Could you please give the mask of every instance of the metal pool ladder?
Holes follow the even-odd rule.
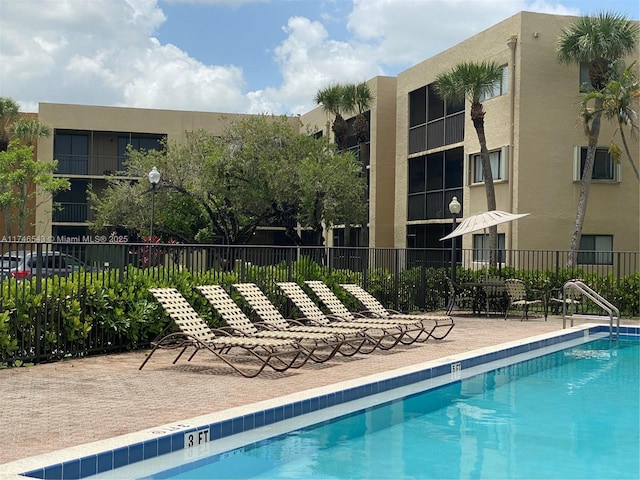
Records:
[[[608,313],[610,332],[610,340],[615,337],[616,342],[619,338],[620,330],[620,316],[619,309],[583,282],[579,280],[569,280],[563,286],[563,329],[566,328],[566,320],[568,316],[571,320],[571,327],[574,327],[574,318],[599,320],[607,318],[607,315],[573,314],[567,315],[567,293],[571,290],[579,292],[585,297],[589,299],[601,308]],[[613,320],[616,319],[616,331],[614,336],[613,327]]]

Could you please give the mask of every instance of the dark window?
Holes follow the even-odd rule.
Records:
[[[445,107],[444,102],[436,93],[432,83],[428,87],[428,105],[427,120],[432,121],[444,117],[445,113]]]
[[[446,152],[445,161],[445,173],[444,177],[445,185],[445,189],[463,188],[463,168],[464,162],[463,153],[463,149],[457,148],[458,149],[453,149]]]
[[[58,161],[57,173],[62,174],[69,174],[86,175],[88,171],[88,155],[89,151],[88,136],[85,134],[76,134],[56,133],[54,136],[54,159]]]
[[[449,103],[443,101],[436,93],[432,84],[409,93],[409,116],[408,149],[409,154],[421,152],[464,141],[464,102],[457,103],[453,102]]]
[[[610,235],[582,235],[581,237],[579,251],[577,259],[578,264],[599,265],[613,265],[613,237]]]
[[[426,86],[409,93],[409,127],[425,124],[426,122]]]
[[[462,201],[463,169],[463,151],[462,146],[454,149],[409,159],[408,163],[409,175],[408,210],[408,220],[419,220],[451,218],[447,207],[453,196],[457,196],[459,201]]]
[[[424,192],[426,183],[425,176],[425,156],[409,159],[409,193]]]
[[[126,158],[127,149],[130,144],[134,150],[143,151],[155,150],[160,151],[162,148],[162,142],[165,136],[159,135],[123,135],[118,137],[118,170],[123,170],[123,163]]]
[[[596,151],[594,165],[592,175],[592,179],[597,180],[614,180],[614,162],[607,148],[597,148]],[[581,147],[580,166],[580,172],[583,172],[586,161],[587,153],[587,147]]]
[[[444,174],[444,152],[438,152],[438,153],[427,155],[427,191],[441,190],[443,188],[444,180],[443,176]]]

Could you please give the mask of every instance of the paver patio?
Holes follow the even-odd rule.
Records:
[[[4,463],[60,449],[134,432],[308,389],[398,368],[472,350],[562,329],[562,317],[534,317],[522,323],[517,316],[508,319],[455,316],[456,326],[446,339],[394,348],[390,351],[333,360],[325,364],[307,364],[301,369],[280,373],[264,372],[256,378],[248,379],[240,376],[205,352],[200,352],[190,364],[184,359],[172,366],[175,351],[158,351],[142,371],[137,370],[149,350],[68,360],[63,362],[0,370],[0,474]],[[634,320],[625,324],[639,324]]]

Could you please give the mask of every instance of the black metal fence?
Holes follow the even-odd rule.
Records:
[[[0,363],[39,362],[94,353],[128,349],[146,345],[162,327],[163,315],[146,290],[152,286],[174,286],[189,294],[194,281],[228,284],[235,282],[251,281],[268,288],[276,281],[316,279],[357,282],[369,290],[388,307],[398,310],[433,310],[445,307],[448,294],[445,280],[451,273],[451,251],[447,249],[391,249],[303,247],[142,244],[121,243],[125,238],[102,238],[100,243],[65,240],[60,243],[18,243],[0,242]],[[457,250],[456,275],[459,282],[480,280],[490,274],[506,278],[517,276],[533,287],[548,289],[559,287],[568,279],[579,278],[615,297],[609,299],[628,315],[637,316],[640,302],[640,252],[582,252],[578,259],[581,263],[571,269],[566,266],[567,251],[497,251],[497,264],[488,267],[486,252],[471,250]],[[292,308],[283,298],[276,298],[277,304],[285,309]],[[197,294],[190,298],[197,303]],[[277,288],[268,293],[275,296]]]

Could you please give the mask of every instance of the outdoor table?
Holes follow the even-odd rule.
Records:
[[[489,297],[487,293],[488,288],[504,287],[504,281],[481,281],[477,282],[465,282],[460,285],[463,287],[472,289],[474,293],[473,294],[474,299],[473,304],[473,313],[476,313],[476,305],[478,308],[477,313],[481,314],[482,303],[486,303],[486,315],[489,316]]]

